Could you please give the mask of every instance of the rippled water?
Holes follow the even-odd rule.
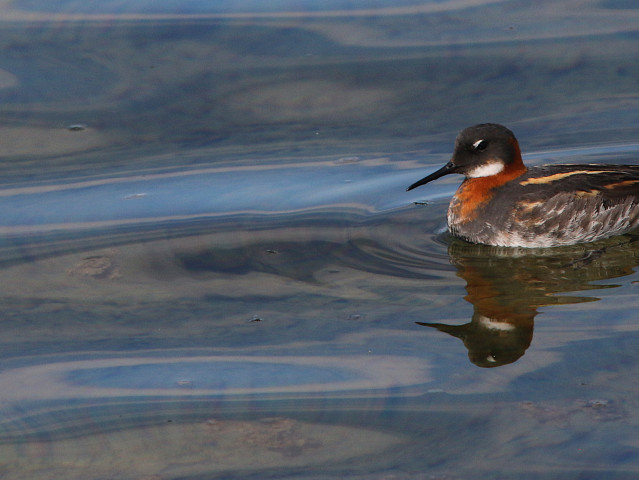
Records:
[[[639,153],[638,11],[626,2],[580,2],[527,6],[517,2],[448,2],[291,4],[168,2],[160,8],[149,2],[47,3],[20,0],[0,8],[0,139],[2,175],[0,187],[0,477],[10,479],[181,479],[286,478],[315,479],[636,478],[639,466],[637,374],[639,366],[638,282],[639,236],[627,235],[592,244],[546,250],[504,249],[466,244],[445,234],[445,208],[460,179],[446,178],[408,194],[404,188],[448,160],[457,130],[480,121],[504,122],[518,134],[528,164],[583,162],[635,163]]]

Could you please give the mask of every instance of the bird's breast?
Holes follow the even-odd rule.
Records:
[[[483,206],[489,203],[494,196],[494,186],[490,182],[483,178],[466,179],[460,186],[451,200],[448,212],[449,222],[454,224],[465,223],[475,220],[481,212]]]

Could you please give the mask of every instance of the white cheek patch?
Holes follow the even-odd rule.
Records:
[[[483,327],[491,330],[504,331],[510,331],[515,330],[515,326],[509,323],[499,321],[483,316],[479,316],[479,324]]]
[[[489,163],[476,167],[468,172],[466,175],[467,177],[472,178],[486,177],[498,174],[504,170],[504,164],[498,161],[494,161]]]

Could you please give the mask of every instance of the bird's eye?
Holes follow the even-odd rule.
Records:
[[[483,139],[480,139],[473,143],[473,146],[474,150],[480,152],[485,151],[488,145],[488,141]]]

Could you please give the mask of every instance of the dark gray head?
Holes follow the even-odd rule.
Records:
[[[507,128],[498,124],[487,123],[469,127],[460,132],[456,138],[454,152],[451,159],[445,166],[428,176],[416,182],[406,190],[410,190],[448,174],[455,173],[461,174],[469,178],[488,177],[498,175],[507,170],[525,171],[518,143],[513,133]]]

